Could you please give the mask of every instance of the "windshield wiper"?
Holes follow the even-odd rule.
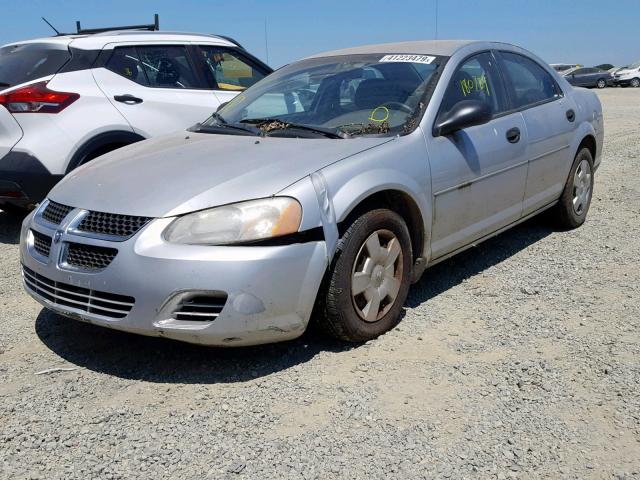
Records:
[[[329,138],[340,139],[350,138],[349,134],[339,129],[318,127],[308,125],[292,123],[275,118],[258,118],[254,119],[246,119],[239,122],[242,123],[255,124],[262,132],[264,136],[272,132],[282,130],[302,130],[320,134]]]
[[[216,120],[216,123],[209,125],[200,124],[196,125],[195,132],[218,133],[222,129],[231,129],[246,132],[252,135],[257,135],[261,132],[254,128],[246,127],[241,125],[228,123],[219,113],[215,113],[211,116]]]
[[[0,87],[10,87],[11,85],[11,84],[4,82],[0,82]]]

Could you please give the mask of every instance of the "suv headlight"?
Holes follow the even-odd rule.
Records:
[[[289,197],[274,197],[265,199],[254,200],[217,207],[185,215],[174,220],[165,230],[163,235],[166,240],[173,243],[201,245],[229,245],[248,242],[277,237],[297,232],[300,226],[302,215],[302,208],[298,201]]]

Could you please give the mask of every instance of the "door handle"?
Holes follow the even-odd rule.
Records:
[[[575,119],[575,113],[573,109],[569,109],[566,113],[566,117],[569,122],[573,122]]]
[[[143,99],[134,96],[129,94],[124,94],[126,95],[118,95],[114,96],[114,100],[115,100],[122,103],[130,104],[130,105],[142,103]]]
[[[515,143],[519,142],[521,133],[519,129],[520,128],[515,127],[510,129],[506,132],[506,136],[507,140],[511,143]]]

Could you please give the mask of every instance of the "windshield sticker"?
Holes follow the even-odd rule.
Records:
[[[381,123],[387,121],[389,117],[389,113],[390,113],[388,108],[384,106],[378,106],[373,110],[368,118],[368,120]]]
[[[432,56],[424,55],[398,54],[394,54],[392,55],[386,55],[381,58],[378,62],[399,62],[412,63],[431,64],[436,57]]]
[[[488,83],[485,74],[478,76],[474,76],[469,79],[464,79],[459,82],[461,90],[464,96],[467,96],[474,92],[485,92],[487,96],[491,96],[489,89]]]

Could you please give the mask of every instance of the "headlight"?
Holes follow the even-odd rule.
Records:
[[[275,197],[232,204],[192,213],[178,218],[169,225],[164,233],[164,238],[171,243],[206,245],[227,245],[248,242],[280,236],[297,232],[302,218],[302,209],[300,205],[295,199],[287,197]]]

